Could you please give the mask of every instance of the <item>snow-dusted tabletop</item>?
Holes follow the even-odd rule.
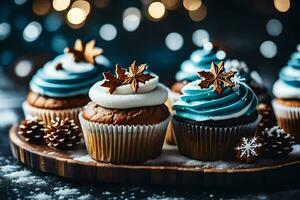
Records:
[[[191,199],[259,199],[263,200],[268,199],[279,199],[282,197],[285,199],[299,199],[300,195],[300,183],[295,185],[289,184],[285,186],[281,185],[277,187],[271,188],[267,185],[258,191],[251,189],[244,191],[235,190],[230,192],[222,190],[208,190],[203,188],[181,187],[169,187],[162,186],[158,187],[127,184],[94,184],[83,181],[79,182],[75,182],[55,176],[45,174],[27,167],[17,162],[11,155],[8,142],[7,130],[4,131],[0,129],[0,199],[37,199],[41,200],[54,199],[80,199],[84,200],[89,199],[184,199],[188,197]],[[214,162],[202,162],[189,159],[183,156],[175,156],[176,148],[169,146],[164,146],[165,150],[161,156],[156,159],[147,162],[147,164],[155,165],[164,162],[171,164],[175,161],[182,164],[190,167],[197,166],[205,166],[208,168],[213,167],[221,169],[229,167],[246,167],[248,166],[239,162],[233,163],[228,163],[220,161]],[[83,151],[76,151],[69,154],[72,159],[83,163],[95,162]],[[299,145],[294,150],[289,156],[292,157],[300,155]],[[50,149],[43,153],[54,156],[58,154],[54,151]],[[299,177],[298,172],[293,175]]]

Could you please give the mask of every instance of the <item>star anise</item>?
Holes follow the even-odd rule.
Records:
[[[213,88],[213,91],[219,93],[217,94],[221,94],[223,91],[223,87],[222,87],[224,84],[224,87],[232,87],[235,85],[232,81],[231,78],[237,73],[233,71],[225,72],[224,63],[225,62],[220,62],[219,64],[211,63],[211,67],[210,72],[207,72],[203,71],[199,72],[198,73],[200,77],[204,78],[199,84],[200,87],[203,88],[209,88],[212,84]]]
[[[104,51],[100,48],[95,47],[96,40],[91,40],[91,41],[85,44],[79,39],[77,39],[75,43],[74,48],[67,48],[66,47],[65,52],[72,54],[76,62],[87,62],[93,64],[95,63],[95,57],[100,55],[100,54]]]
[[[105,79],[104,84],[103,82],[101,86],[106,87],[110,88],[109,89],[110,94],[112,94],[118,86],[121,86],[126,79],[127,77],[126,72],[121,66],[117,64],[116,67],[115,72],[116,76],[113,75],[110,71],[102,73]]]
[[[134,61],[129,68],[129,75],[128,73],[126,80],[125,78],[124,84],[130,84],[131,86],[131,87],[135,93],[138,91],[139,86],[139,82],[144,83],[149,80],[153,78],[155,78],[149,74],[145,74],[144,72],[146,69],[146,64],[137,65],[135,61]]]

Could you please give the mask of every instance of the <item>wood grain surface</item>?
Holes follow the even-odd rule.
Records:
[[[119,165],[97,162],[91,159],[87,154],[83,144],[73,151],[61,151],[50,148],[45,145],[37,145],[27,143],[20,138],[17,133],[17,124],[11,128],[9,135],[12,152],[14,157],[22,163],[30,167],[46,173],[63,177],[75,181],[99,182],[104,183],[137,184],[166,185],[174,185],[197,186],[216,189],[221,188],[231,188],[262,187],[271,186],[277,184],[290,184],[299,180],[298,174],[300,167],[300,153],[289,156],[284,159],[273,161],[262,161],[256,164],[232,165],[230,161],[225,162],[220,164],[215,167],[208,165],[209,163],[190,160],[178,154],[175,148],[171,150],[164,149],[161,158],[137,165]],[[194,162],[197,164],[185,164]]]

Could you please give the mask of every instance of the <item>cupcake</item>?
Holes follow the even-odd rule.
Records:
[[[211,63],[213,62],[217,63],[221,61],[225,56],[219,56],[220,52],[225,53],[211,43],[207,41],[202,48],[194,51],[188,60],[186,60],[181,64],[180,69],[176,74],[175,79],[176,77],[176,82],[171,86],[171,90],[169,92],[169,97],[167,103],[170,111],[173,112],[172,107],[173,103],[179,100],[179,96],[182,94],[181,91],[184,86],[190,82],[194,81],[194,80],[198,79],[197,72],[202,71],[209,71]],[[168,128],[166,139],[166,142],[170,144],[175,144],[174,136],[171,125]]]
[[[99,74],[109,68],[110,62],[104,56],[100,55],[102,53],[102,49],[96,48],[94,39],[86,44],[84,44],[81,40],[77,40],[74,48],[67,48],[64,54],[58,56],[53,60],[47,63],[40,69],[39,69],[30,82],[30,89],[26,100],[23,104],[23,108],[25,115],[37,116],[39,119],[43,120],[46,125],[48,124],[57,117],[63,119],[67,118],[72,119],[78,124],[79,124],[78,114],[86,104],[90,101],[88,95],[89,88],[100,79]]]
[[[116,65],[116,77],[110,72],[104,73],[105,79],[93,85],[90,90],[89,94],[91,101],[79,115],[87,149],[90,156],[97,161],[122,164],[129,163],[139,163],[160,155],[170,117],[168,109],[164,104],[168,95],[166,87],[159,83],[159,79],[158,75],[145,73],[146,65],[138,65],[134,62],[129,68],[129,72],[127,72],[118,65]]]
[[[256,109],[257,103],[257,97],[249,86],[240,80],[234,71],[225,72],[224,65],[222,61],[219,65],[211,63],[211,68],[209,72],[202,71],[198,73],[203,79],[194,81],[186,85],[182,90],[183,94],[180,96],[180,100],[174,103],[173,108],[175,112],[172,122],[178,147],[180,153],[191,158],[201,160],[209,160],[232,159],[234,156],[234,148],[241,138],[254,136],[257,125],[260,119]]]
[[[276,98],[272,103],[277,120],[279,126],[285,130],[285,132],[289,133],[295,137],[296,143],[300,143],[300,48],[298,48],[298,51],[292,54],[290,59],[288,62],[287,66],[283,67],[279,73],[279,80],[276,81],[273,87],[273,93]]]
[[[243,61],[240,61],[236,59],[227,59],[225,62],[225,70],[228,71],[234,71],[238,72],[239,76],[245,81],[247,85],[249,85],[254,92],[257,96],[258,98],[258,102],[262,104],[267,104],[271,105],[271,98],[264,84],[262,79],[257,71],[252,70],[252,71],[248,68],[247,64]]]

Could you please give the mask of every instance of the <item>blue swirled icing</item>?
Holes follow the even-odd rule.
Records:
[[[300,51],[299,51],[292,54],[287,66],[282,69],[279,74],[279,77],[282,81],[291,86],[298,87],[300,87]]]
[[[192,82],[185,86],[182,91],[183,93],[180,98],[178,102],[174,103],[173,108],[175,111],[176,115],[182,118],[197,121],[207,121],[211,120],[214,121],[230,119],[250,115],[256,111],[257,101],[257,97],[249,87],[244,83],[239,84],[236,88],[227,88],[223,91],[221,95],[213,91],[212,86],[208,88],[201,88],[198,86],[199,80]]]
[[[69,97],[79,95],[87,95],[90,88],[93,84],[101,79],[102,72],[110,69],[110,62],[103,56],[98,56],[96,59],[96,64],[94,65],[87,63],[82,62],[76,63],[73,58],[70,54],[65,54],[57,56],[53,61],[46,63],[44,67],[38,70],[38,71],[33,77],[30,83],[30,89],[35,93],[51,97]],[[63,70],[56,70],[55,68],[61,62]]]
[[[176,74],[176,80],[179,81],[185,80],[189,81],[193,81],[199,78],[197,74],[197,72],[202,71],[209,71],[211,66],[212,61],[213,62],[218,64],[221,60],[217,58],[217,55],[218,49],[216,48],[209,49],[205,48],[201,48],[201,49],[196,50],[191,54],[190,59],[185,61],[181,64],[180,69]]]
[[[291,57],[286,66],[281,69],[279,73],[279,78],[274,85],[273,90],[274,95],[278,98],[290,99],[294,98],[296,99],[300,99],[300,47],[297,52],[294,52],[291,56]]]

